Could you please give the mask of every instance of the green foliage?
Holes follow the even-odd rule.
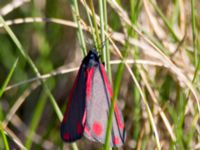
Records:
[[[0,12],[4,15],[0,19],[1,30],[0,35],[0,133],[0,149],[71,149],[75,150],[82,149],[112,149],[109,145],[111,139],[112,123],[114,103],[117,102],[122,109],[127,133],[127,139],[122,149],[199,149],[199,116],[200,112],[199,97],[200,93],[199,78],[200,60],[199,23],[200,17],[197,12],[200,8],[200,2],[195,0],[186,1],[180,0],[169,1],[137,0],[124,1],[120,0],[113,1],[109,0],[96,1],[90,0],[76,0],[64,1],[51,0],[47,1],[27,1],[14,8],[11,0],[0,2]],[[102,62],[104,62],[106,70],[113,87],[112,105],[109,110],[105,146],[85,140],[81,140],[71,144],[64,144],[60,137],[60,122],[63,116],[61,112],[66,109],[66,105],[76,73],[64,74],[63,71],[78,67],[82,59],[87,53],[87,46],[90,39],[100,54]],[[48,74],[48,79],[40,79],[42,74]],[[52,72],[57,72],[57,77],[53,76]],[[26,100],[19,104],[21,99]],[[10,7],[5,7],[8,3]]]

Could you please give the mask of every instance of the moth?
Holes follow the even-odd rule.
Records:
[[[106,135],[107,121],[108,123],[109,108],[111,104],[111,98],[113,94],[112,89],[103,64],[100,62],[98,54],[95,49],[92,49],[83,60],[73,85],[67,105],[63,120],[61,124],[61,138],[66,142],[73,142],[79,139],[84,136],[85,137],[92,141],[100,142],[100,143],[104,144]],[[118,147],[122,146],[125,141],[125,132],[124,123],[121,111],[115,103],[114,107],[114,111],[112,129],[111,133],[110,146],[114,147]]]

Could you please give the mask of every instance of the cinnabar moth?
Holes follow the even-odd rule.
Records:
[[[79,71],[72,89],[70,95],[62,123],[61,124],[61,136],[64,141],[68,142],[72,142],[81,138],[83,135],[90,140],[99,142],[104,143],[106,134],[106,130],[109,112],[109,107],[111,104],[112,90],[103,65],[101,63],[98,55],[95,49],[89,51],[88,55],[84,58],[80,67]],[[117,105],[115,103],[114,110],[113,124],[112,128],[110,144],[113,147],[118,147],[122,146],[125,140],[125,134],[124,123],[123,119],[122,114]]]

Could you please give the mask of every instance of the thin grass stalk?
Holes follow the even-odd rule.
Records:
[[[196,79],[198,76],[197,77],[198,73],[198,72],[200,68],[200,57],[199,57],[197,66],[196,66],[194,74],[192,81],[192,84],[194,84],[196,80]],[[185,112],[186,114],[186,109],[188,105],[189,99],[191,92],[192,91],[189,91],[186,99],[187,100],[187,104],[185,106]]]
[[[178,18],[180,13],[179,2],[179,0],[175,0],[174,3],[173,8],[174,6],[172,20],[171,21],[172,25],[178,22]]]
[[[109,43],[109,39],[108,41],[105,37],[105,41],[103,41],[102,40],[104,46],[104,42],[105,42],[105,49],[106,53],[105,55],[106,59],[104,60],[107,60],[103,62],[105,62],[105,67],[107,71],[108,76],[111,83],[112,85],[112,76],[111,67],[109,61],[110,63],[110,58]],[[105,33],[106,33],[108,29],[108,25],[107,12],[107,1],[105,0],[103,0],[103,10],[104,14],[103,12],[104,18],[104,29]]]
[[[15,35],[10,28],[5,22],[2,16],[0,16],[0,22],[3,24],[4,28],[7,32],[17,47],[19,51],[22,56],[28,63],[33,71],[36,75],[38,77],[40,77],[41,76],[37,68],[32,60],[29,56],[29,55],[26,54],[23,47]],[[50,101],[60,121],[62,120],[63,116],[54,98],[45,82],[42,80],[40,80],[42,84],[44,89],[45,89],[45,91],[49,97],[50,99]]]
[[[46,103],[47,98],[45,94],[43,94],[45,92],[42,92],[42,94],[40,97],[40,99],[39,99],[34,111],[30,125],[30,130],[29,130],[30,132],[28,137],[25,143],[25,145],[27,149],[31,149],[33,134],[34,136],[35,130],[36,130],[40,120],[42,116],[42,113]]]
[[[101,48],[100,35],[99,37],[99,32],[96,19],[95,14],[94,5],[93,4],[93,0],[89,0],[89,5],[92,12],[92,17],[95,30],[96,39],[97,43],[97,51],[101,53],[100,46]]]
[[[180,39],[179,38],[174,31],[167,19],[163,14],[157,5],[153,2],[151,1],[153,0],[150,0],[150,2],[158,14],[161,18],[168,29],[172,35],[175,40],[175,41],[179,41],[180,43]]]
[[[17,58],[13,65],[12,66],[12,67],[6,79],[3,84],[3,85],[0,90],[0,98],[1,98],[10,80],[13,74],[18,62],[18,58]]]
[[[104,31],[105,33],[104,28],[104,11],[103,4],[103,0],[98,1],[99,3],[99,7],[100,21],[100,26],[101,40],[102,45],[101,46],[100,44],[101,48],[102,59],[105,64],[105,68],[107,72],[107,66],[106,68],[107,64],[106,55],[106,50],[104,45],[105,39],[105,35]]]
[[[194,60],[195,67],[197,67],[198,59],[198,52],[196,46],[196,24],[195,15],[196,17],[195,12],[195,0],[191,0],[191,9],[192,19],[191,17],[192,21],[192,40],[193,44],[194,56],[195,59]]]
[[[96,37],[93,23],[92,22],[90,15],[87,9],[88,8],[85,8],[88,20],[91,28],[91,32],[93,39],[94,44],[96,49],[98,48]],[[83,4],[86,5],[86,1],[84,0],[83,0]]]
[[[77,24],[78,28],[78,32],[77,35],[78,33],[78,38],[80,43],[83,56],[86,56],[87,52],[86,46],[83,34],[82,27],[81,29],[80,16],[79,11],[78,4],[77,0],[71,0],[71,7],[74,20]]]
[[[0,131],[2,135],[4,145],[6,150],[10,150],[9,144],[6,136],[3,130],[1,129]]]

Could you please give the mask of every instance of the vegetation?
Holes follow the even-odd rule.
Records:
[[[131,0],[127,1],[123,0],[53,0],[44,1],[16,0],[0,1],[0,89],[0,149],[71,149],[75,150],[82,149],[110,149],[109,143],[112,121],[114,101],[118,103],[123,112],[127,136],[125,144],[121,149],[200,149],[200,101],[199,97],[200,93],[200,38],[199,34],[200,28],[200,17],[197,13],[200,8],[200,1],[190,0]],[[82,59],[91,47],[95,47],[101,55],[101,59],[104,63],[108,75],[113,87],[112,105],[110,109],[106,134],[105,145],[89,141],[83,138],[75,143],[69,144],[64,143],[60,137],[60,125],[74,79]]]

